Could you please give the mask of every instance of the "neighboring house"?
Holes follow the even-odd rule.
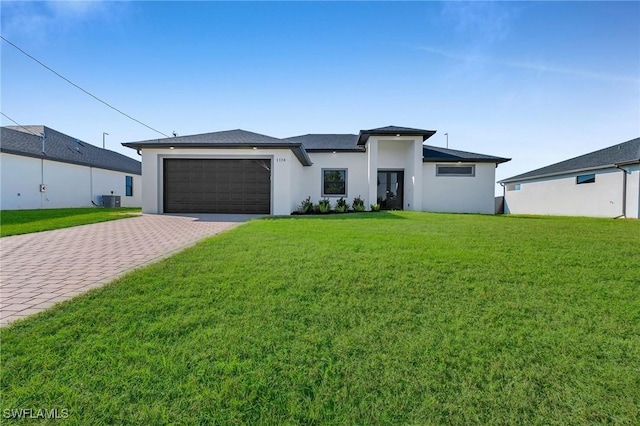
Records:
[[[422,210],[435,212],[494,213],[494,195],[495,167],[510,159],[423,145],[424,141],[433,135],[435,131],[390,126],[382,128],[362,131],[358,134],[313,134],[281,139],[242,130],[232,130],[197,135],[124,143],[142,154],[143,213],[188,213],[193,212],[252,213],[288,215],[308,196],[316,204],[322,197],[330,198],[333,207],[337,199],[344,197],[350,205],[355,197],[363,197],[366,207],[377,202],[384,209]]]
[[[639,218],[640,208],[640,137],[632,140],[506,179],[499,182],[505,189],[505,212],[516,214],[567,215],[577,216],[620,217]]]
[[[120,197],[122,207],[140,207],[142,198],[141,193],[141,163],[124,155],[97,147],[66,135],[44,126],[10,126],[1,128],[0,141],[1,188],[0,210],[85,207],[102,204],[102,195],[115,195]]]

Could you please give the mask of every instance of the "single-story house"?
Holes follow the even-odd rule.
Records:
[[[141,163],[124,155],[92,145],[39,124],[38,126],[7,126],[0,129],[0,147],[1,183],[0,208],[4,210],[101,206],[103,202],[102,195],[119,196],[121,207],[140,207],[142,202],[141,189]]]
[[[125,143],[123,145],[137,150],[142,156],[142,181],[143,191],[142,208],[144,213],[253,213],[279,215],[289,215],[309,196],[314,203],[327,197],[333,206],[342,196],[350,205],[355,197],[361,197],[367,207],[371,204],[380,204],[382,209],[494,214],[494,195],[495,167],[510,159],[425,145],[424,144],[436,131],[390,126],[351,134],[310,134],[282,139],[242,130],[234,130]]]
[[[505,213],[528,214],[640,218],[640,137],[622,143],[499,181],[505,189]]]

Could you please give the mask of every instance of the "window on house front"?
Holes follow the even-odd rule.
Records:
[[[464,176],[471,177],[475,176],[475,165],[436,165],[436,176]]]
[[[133,196],[133,177],[131,176],[126,176],[125,179],[125,195],[128,196]]]
[[[508,184],[507,187],[507,191],[519,191],[521,188],[521,184]]]
[[[596,183],[595,182],[595,174],[588,174],[584,175],[580,175],[576,177],[576,184]]]
[[[346,184],[347,180],[347,169],[322,169],[322,196],[347,196]]]

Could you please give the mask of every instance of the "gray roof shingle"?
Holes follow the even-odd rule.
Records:
[[[265,135],[239,129],[234,130],[220,131],[201,134],[181,136],[166,138],[124,143],[123,146],[134,147],[142,147],[146,145],[152,146],[160,144],[181,145],[195,145],[199,144],[208,145],[214,144],[219,145],[236,145],[267,144],[271,143],[276,144],[282,144],[283,140]]]
[[[357,145],[358,135],[350,134],[307,134],[298,136],[286,138],[285,140],[301,143],[307,151],[312,152],[348,151],[361,152],[366,152],[365,147]]]
[[[44,126],[7,126],[0,129],[0,151],[11,154],[92,167],[134,174],[141,175],[141,163],[138,161],[116,152],[100,148]],[[42,140],[39,134],[45,132],[45,153],[42,152]]]
[[[234,148],[257,147],[280,148],[291,149],[294,154],[303,165],[308,166],[312,165],[312,163],[303,147],[301,143],[272,137],[240,129],[231,130],[184,136],[123,143],[122,145],[128,147],[137,149],[147,147],[154,147],[158,148],[167,147],[202,148]]]
[[[500,157],[463,151],[426,145],[423,145],[423,162],[467,162],[471,161],[476,162],[486,162],[499,164],[510,161],[512,159]]]
[[[558,175],[605,168],[613,167],[617,165],[636,163],[640,162],[640,138],[636,138],[628,141],[557,163],[499,181],[502,183],[506,183],[532,179],[542,177]]]

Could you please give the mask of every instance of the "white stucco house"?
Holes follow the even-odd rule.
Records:
[[[354,197],[363,197],[366,206],[378,203],[384,209],[400,209],[436,212],[494,213],[494,187],[496,166],[510,159],[423,145],[436,131],[391,126],[350,134],[311,134],[281,139],[242,130],[234,130],[126,143],[122,145],[138,150],[142,157],[143,213],[254,213],[289,216],[307,196],[314,202],[327,197],[333,205],[342,196],[351,204]]]
[[[499,181],[505,189],[505,213],[524,214],[585,216],[618,218],[619,217],[640,218],[640,137],[625,142]]]
[[[0,128],[0,210],[85,207],[99,206],[103,204],[102,196],[120,196],[121,207],[140,207],[142,203],[141,166],[140,162],[121,154],[94,146],[44,126],[9,126]]]

